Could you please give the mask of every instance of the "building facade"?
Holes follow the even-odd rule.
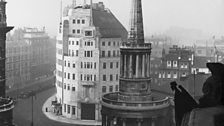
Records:
[[[57,95],[56,93],[57,102],[61,104],[61,114],[66,117],[71,119],[86,120],[101,120],[101,116],[100,112],[101,108],[100,101],[102,94],[110,92],[118,91],[118,81],[120,65],[120,51],[119,49],[121,41],[127,38],[127,32],[123,26],[109,10],[105,8],[102,2],[94,3],[89,5],[85,4],[82,6],[71,6],[63,17],[61,22],[57,39],[56,50],[56,83]]]
[[[13,29],[13,27],[7,26],[6,17],[6,1],[2,0],[0,2],[0,125],[3,126],[13,126],[13,111],[14,105],[13,100],[9,98],[5,98],[6,94],[5,92],[6,90],[6,80],[5,73],[6,49],[6,36],[7,32],[8,32]]]
[[[51,59],[55,57],[55,52],[54,54],[50,53],[55,51],[55,47],[50,40],[51,40],[47,34],[44,29],[30,28],[20,28],[15,30],[13,34],[9,34],[7,37],[6,52],[7,61],[6,59],[6,81],[7,89],[16,88],[21,87],[19,86],[24,86],[29,83],[29,82],[34,81],[44,76],[48,75],[53,74],[54,66],[54,60]]]
[[[127,42],[123,42],[120,48],[121,53],[121,57],[120,64],[121,64],[120,73],[121,73],[119,81],[119,92],[109,93],[105,94],[102,98],[102,108],[101,112],[102,116],[102,126],[165,126],[172,126],[172,114],[170,102],[169,98],[156,93],[151,90],[150,64],[151,44],[144,42],[144,35],[142,15],[142,7],[141,0],[133,0],[131,18],[131,29],[129,33],[129,38]]]

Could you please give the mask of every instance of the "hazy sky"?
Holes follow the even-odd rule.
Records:
[[[185,28],[197,29],[201,30],[206,33],[213,34],[224,35],[224,0],[142,0],[143,4],[143,9],[145,30],[146,34],[152,34],[156,33],[158,34],[162,33],[170,27],[173,26],[177,26]],[[22,27],[26,26],[33,27],[41,27],[45,26],[50,35],[56,35],[57,33],[58,26],[60,14],[60,0],[7,0],[7,17],[8,25],[12,25],[16,27]],[[93,2],[103,1],[106,7],[110,9],[126,28],[128,28],[129,24],[130,8],[132,0],[93,0]],[[64,5],[70,4],[72,0],[63,0]],[[84,0],[75,0],[79,3],[83,3]]]

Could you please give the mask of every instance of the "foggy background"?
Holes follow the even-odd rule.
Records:
[[[164,34],[179,39],[188,39],[192,40],[213,38],[211,36],[219,36],[224,35],[224,0],[142,0],[143,4],[143,9],[145,32],[145,36],[148,37],[152,35],[159,34]],[[58,27],[60,16],[60,0],[6,0],[11,4],[7,4],[7,18],[8,24],[17,27],[22,27],[26,26],[35,27],[41,27],[45,26],[47,30],[51,36],[57,36]],[[105,6],[111,10],[122,24],[128,29],[129,25],[130,9],[131,4],[131,0],[93,0],[94,3],[100,1],[104,2]],[[63,0],[63,6],[65,6],[72,3],[72,0]],[[78,4],[82,4],[84,0],[76,0]]]

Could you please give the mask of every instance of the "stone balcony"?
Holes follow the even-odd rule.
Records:
[[[151,49],[151,43],[146,43],[142,44],[134,43],[126,42],[124,42],[122,43],[120,48],[123,49]]]

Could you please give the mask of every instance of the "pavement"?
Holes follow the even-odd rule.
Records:
[[[47,118],[51,120],[57,121],[63,123],[73,124],[82,125],[100,126],[102,125],[102,123],[98,121],[92,120],[80,120],[70,119],[65,117],[61,115],[59,116],[52,112],[52,109],[48,109],[48,112],[46,112],[46,107],[49,108],[51,108],[51,101],[55,100],[55,94],[53,95],[46,100],[44,104],[43,103],[42,111]]]

